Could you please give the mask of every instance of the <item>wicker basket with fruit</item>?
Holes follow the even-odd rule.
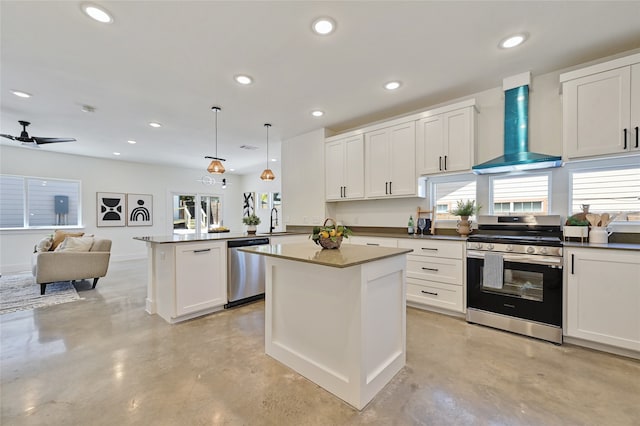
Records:
[[[326,249],[336,249],[340,247],[343,237],[348,238],[352,233],[350,229],[345,226],[336,224],[335,220],[331,218],[326,218],[322,227],[318,226],[313,228],[313,233],[310,237],[315,243]],[[327,224],[330,220],[333,224]]]

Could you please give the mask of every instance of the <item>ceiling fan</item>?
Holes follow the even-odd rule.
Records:
[[[22,142],[23,145],[28,145],[37,146],[43,144],[63,142],[77,141],[73,138],[59,138],[43,137],[29,136],[25,128],[30,125],[30,122],[24,121],[19,121],[19,123],[23,128],[23,129],[19,136],[15,136],[4,134],[0,134],[0,136],[13,140],[17,141]]]

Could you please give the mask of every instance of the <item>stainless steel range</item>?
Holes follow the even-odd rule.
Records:
[[[562,343],[562,276],[563,258],[561,220],[560,216],[478,216],[478,232],[467,238],[467,321],[547,340],[556,343]]]

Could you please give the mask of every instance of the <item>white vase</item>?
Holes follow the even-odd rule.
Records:
[[[256,234],[257,229],[257,225],[247,225],[247,233],[250,234]]]

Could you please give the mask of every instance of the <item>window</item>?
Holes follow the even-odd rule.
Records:
[[[463,180],[461,181],[451,181],[435,183],[432,184],[432,190],[433,198],[432,205],[436,205],[436,211],[435,220],[455,220],[459,218],[450,213],[456,206],[459,200],[476,200],[476,180]]]
[[[504,214],[502,215],[514,214],[518,215],[525,214],[548,214],[549,208],[549,173],[544,174],[540,174],[512,177],[496,177],[492,178],[492,200],[493,214]]]
[[[222,210],[221,197],[217,196],[196,194],[197,195],[173,194],[173,232],[179,234],[183,234],[207,232],[211,228],[216,228],[222,226]]]
[[[17,176],[0,175],[0,228],[8,229],[71,226],[81,226],[81,205],[80,200],[81,186],[79,181]]]
[[[617,222],[632,221],[640,221],[640,171],[640,166],[614,169],[597,169],[574,171],[571,175],[571,198],[570,203],[571,215],[583,211],[581,205],[589,205],[589,211],[593,213],[609,213]]]

